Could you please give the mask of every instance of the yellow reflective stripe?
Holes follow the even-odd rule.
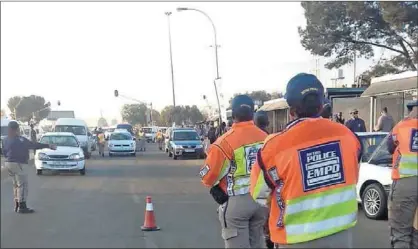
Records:
[[[225,160],[222,167],[221,171],[218,177],[216,182],[218,183],[218,182],[228,174],[230,166],[230,162],[229,160]]]
[[[348,188],[340,188],[329,191],[329,193],[325,192],[319,193],[319,196],[312,197],[308,199],[304,199],[297,202],[293,201],[288,201],[285,212],[287,216],[288,215],[308,210],[316,209],[325,207],[344,202],[351,200],[356,200],[356,194],[355,187],[351,186]]]
[[[338,227],[347,226],[351,224],[357,220],[357,211],[348,214],[316,222],[310,222],[302,224],[294,225],[286,225],[285,227],[287,235],[300,235],[305,234],[322,232],[328,230],[337,229]]]
[[[288,244],[302,243],[304,242],[311,241],[316,239],[321,238],[340,232],[348,229],[355,226],[356,222],[355,220],[354,222],[353,222],[349,224],[324,230],[317,232],[300,234],[296,235],[287,235],[286,239]]]
[[[399,169],[399,173],[402,175],[417,176],[418,176],[418,169],[412,169],[400,167]]]
[[[267,185],[266,184],[264,177],[264,174],[263,176],[261,169],[260,171],[257,180],[256,184],[253,191],[253,195],[252,195],[254,199],[257,199],[260,195],[261,190],[263,189],[263,185]]]
[[[356,185],[349,185],[343,187],[331,189],[332,190],[328,190],[321,192],[317,192],[319,193],[312,194],[305,196],[286,201],[287,206],[288,205],[292,205],[299,202],[306,200],[313,199],[319,197],[321,197],[325,195],[329,195],[334,193],[338,193],[349,189],[354,189],[355,191]]]
[[[234,152],[234,158],[237,168],[234,175],[237,176],[247,175],[245,163],[244,152],[244,147],[238,147]]]

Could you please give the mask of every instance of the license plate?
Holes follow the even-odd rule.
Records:
[[[68,164],[65,162],[53,162],[52,165],[57,166],[63,166]]]
[[[195,149],[185,149],[185,152],[195,152]]]

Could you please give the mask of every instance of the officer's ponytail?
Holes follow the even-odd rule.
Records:
[[[305,96],[302,102],[299,106],[296,106],[296,113],[299,119],[300,118],[313,117],[317,117],[319,114],[322,108],[322,104],[320,99],[318,95],[314,93]]]

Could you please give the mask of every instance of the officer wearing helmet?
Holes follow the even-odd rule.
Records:
[[[26,203],[28,191],[28,180],[27,175],[29,156],[29,150],[31,149],[35,150],[38,149],[49,148],[55,150],[57,146],[33,142],[27,139],[19,134],[19,124],[15,121],[10,121],[8,125],[8,135],[2,142],[3,151],[2,151],[5,158],[5,167],[13,180],[13,185],[15,204],[15,212],[22,213],[31,213],[35,211],[27,207]]]
[[[324,88],[321,82],[312,74],[301,73],[293,77],[287,84],[285,98],[289,106],[291,121],[282,132],[270,135],[265,141],[263,147],[258,151],[257,160],[251,172],[251,194],[255,199],[259,195],[263,186],[267,184],[271,191],[271,198],[269,222],[270,239],[281,248],[352,248],[352,229],[357,221],[358,204],[356,198],[356,185],[358,180],[359,166],[361,155],[361,144],[355,134],[346,127],[319,116],[324,104]]]
[[[260,248],[264,247],[263,234],[263,225],[265,224],[267,213],[265,208],[252,199],[249,193],[250,173],[253,165],[256,160],[257,153],[267,135],[267,134],[255,126],[253,121],[254,107],[254,102],[248,95],[238,95],[232,101],[232,117],[234,121],[232,128],[216,140],[209,148],[205,164],[200,170],[200,176],[203,184],[210,189],[210,193],[219,205],[218,213],[226,248]]]
[[[417,229],[413,227],[414,216],[418,207],[418,195],[417,191],[418,187],[418,99],[406,105],[409,113],[407,117],[401,121],[394,127],[389,135],[388,144],[388,151],[393,154],[392,177],[393,181],[389,195],[388,214],[388,221],[390,229],[390,241],[393,248],[418,248],[418,233]]]

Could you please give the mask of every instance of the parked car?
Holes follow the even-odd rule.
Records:
[[[115,129],[113,133],[110,134],[110,137],[108,141],[108,145],[109,155],[110,157],[114,155],[129,155],[136,156],[136,142],[130,132],[124,129]]]
[[[371,219],[381,219],[387,216],[387,200],[392,181],[391,176],[392,156],[389,152],[386,144],[388,132],[357,132],[363,147],[363,154],[360,166],[359,180],[357,186],[357,199],[361,204],[366,216]]]
[[[170,152],[168,150],[169,144],[169,140],[171,133],[173,129],[172,127],[168,127],[164,135],[165,142],[164,140],[165,151],[166,153]]]
[[[172,130],[169,140],[168,148],[169,156],[175,160],[179,157],[191,157],[204,158],[204,152],[201,138],[198,134],[194,129],[186,128],[177,128]]]
[[[54,144],[58,147],[55,151],[47,148],[36,151],[35,157],[34,159],[36,170],[37,175],[41,175],[44,170],[67,171],[79,171],[80,175],[85,175],[85,157],[83,149],[81,147],[79,142],[74,134],[69,132],[48,132],[41,137],[40,142],[48,144]]]

